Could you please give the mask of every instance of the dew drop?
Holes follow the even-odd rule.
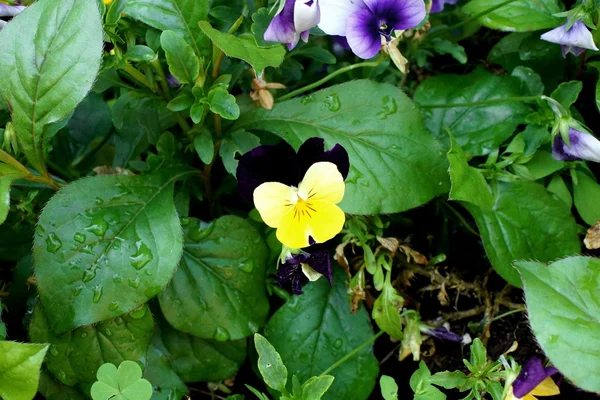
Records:
[[[340,338],[339,338],[334,342],[333,347],[336,349],[342,348],[341,347],[343,343],[342,339]]]
[[[84,286],[80,285],[73,288],[73,296],[78,296],[81,292],[83,288],[83,287]]]
[[[109,311],[115,311],[119,308],[120,304],[118,301],[114,301],[110,303],[108,307]]]
[[[84,332],[81,334],[81,338],[86,338],[88,336],[87,332]]]
[[[62,242],[59,238],[55,233],[51,233],[46,239],[46,250],[52,253],[56,253],[62,246]]]
[[[57,349],[56,345],[52,345],[50,348],[50,352],[53,356],[57,357],[60,354],[58,349]]]
[[[113,282],[116,283],[120,283],[122,282],[122,278],[117,274],[114,274],[112,278]]]
[[[84,243],[86,239],[86,238],[85,234],[81,233],[75,233],[74,237],[73,238],[76,242],[80,243]]]
[[[248,327],[251,332],[254,333],[258,332],[259,328],[259,325],[251,321],[248,323]]]
[[[340,110],[341,106],[341,102],[339,98],[338,94],[335,93],[330,95],[325,98],[324,103],[325,107],[330,111],[335,112]]]
[[[123,319],[121,317],[117,317],[115,320],[115,322],[117,325],[121,325],[123,323]]]
[[[182,226],[188,226],[190,222],[190,219],[186,217],[184,217],[180,219],[180,222]]]
[[[98,205],[102,205],[104,202],[104,200],[99,197],[96,197],[95,200],[95,204]]]
[[[398,111],[398,108],[396,100],[392,97],[388,96],[384,96],[382,99],[382,111],[381,111],[376,115],[378,116],[380,120],[385,120],[388,116],[392,115]]]
[[[84,271],[83,276],[82,278],[83,282],[88,282],[92,280],[96,277],[96,268],[93,266]]]
[[[112,249],[115,250],[119,250],[121,247],[121,241],[119,240],[115,240],[112,246]]]
[[[144,317],[146,315],[147,311],[147,306],[146,308],[145,306],[131,312],[130,315],[132,318],[136,319],[140,319]]]
[[[241,270],[248,273],[252,272],[252,271],[254,267],[254,263],[252,260],[249,260],[242,262],[239,266]]]
[[[103,237],[106,232],[108,228],[108,223],[101,217],[103,216],[94,216],[92,219],[92,224],[86,228],[84,229],[87,231],[91,232],[95,235],[99,237]]]
[[[93,289],[93,299],[92,299],[94,303],[98,303],[100,300],[102,296],[103,289],[101,285],[95,285]]]
[[[309,104],[314,102],[315,100],[313,95],[310,95],[303,97],[300,102],[304,105]]]
[[[105,335],[108,336],[112,336],[113,333],[112,332],[109,328],[106,328],[104,331]]]
[[[223,328],[219,326],[217,326],[214,337],[215,340],[223,342],[228,340],[230,339],[230,335],[228,331]]]
[[[139,287],[141,282],[140,283],[139,277],[134,278],[136,279],[129,279],[128,282],[129,286],[133,288],[137,288]]]
[[[153,257],[152,253],[150,249],[146,244],[140,240],[136,242],[137,251],[134,255],[130,257],[131,265],[138,270],[142,269],[146,265],[151,261],[152,261]]]

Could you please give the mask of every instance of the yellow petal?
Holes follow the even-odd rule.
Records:
[[[519,400],[538,400],[533,395],[529,394],[526,395],[522,398]]]
[[[306,202],[300,198],[295,206],[281,218],[279,226],[276,233],[278,240],[288,247],[293,248],[303,248],[309,246],[309,235],[318,243],[324,242],[332,238],[342,230],[345,220],[345,215],[343,211],[334,204],[322,201],[310,201]]]
[[[283,216],[292,209],[297,200],[297,195],[295,189],[278,182],[267,182],[258,186],[253,193],[254,204],[261,216],[264,222],[269,226],[275,228],[279,227]]]
[[[344,195],[345,187],[344,180],[336,165],[330,162],[319,162],[312,165],[308,170],[298,188],[298,195],[303,199],[310,202],[315,201],[322,201],[336,204],[342,201]]]
[[[561,393],[558,387],[551,377],[548,377],[543,381],[530,392],[531,395],[540,396],[553,396]]]

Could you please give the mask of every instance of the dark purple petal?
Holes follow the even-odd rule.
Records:
[[[412,28],[418,25],[426,17],[426,7],[423,0],[363,0],[372,13],[377,17],[378,25],[383,22],[397,30],[403,30]]]
[[[582,159],[596,162],[600,162],[600,141],[590,134],[584,133],[571,128],[569,132],[569,136],[570,146],[567,146],[560,135],[556,135],[554,141],[552,154],[555,159],[563,161],[573,161]]]
[[[555,159],[561,161],[576,161],[580,159],[567,153],[568,149],[562,138],[560,134],[555,136],[553,145],[552,154]]]
[[[380,24],[377,16],[368,9],[362,9],[350,15],[346,22],[346,36],[348,43],[354,54],[363,59],[369,59],[374,57],[379,51],[381,47],[381,37],[379,32]]]
[[[279,182],[291,186],[297,186],[300,180],[296,165],[296,154],[293,148],[285,141],[282,141],[275,146],[267,145],[260,146],[241,156],[239,162],[236,173],[238,184],[238,189],[242,197],[248,201],[252,201],[254,189],[265,182]]]
[[[301,274],[301,268],[300,263],[285,262],[285,263],[279,265],[276,276],[277,281],[280,286],[283,287],[290,281],[291,281],[293,277],[299,273]]]
[[[303,294],[301,279],[302,281],[304,275],[302,274],[297,274],[293,276],[292,275],[291,283],[292,291],[293,293],[298,295]]]
[[[295,0],[286,0],[283,10],[273,18],[264,34],[264,40],[292,44],[290,43],[298,43],[298,34],[295,29],[294,20],[294,8]]]
[[[529,393],[543,381],[548,377],[558,373],[557,369],[553,367],[544,368],[542,360],[536,357],[532,357],[527,362],[522,369],[519,375],[514,382],[512,387],[515,397],[519,398],[523,397]]]
[[[174,88],[178,87],[182,85],[180,81],[175,77],[169,73],[167,73],[166,76],[169,87]]]
[[[444,340],[456,342],[462,342],[463,337],[455,333],[450,331],[441,325],[440,327],[433,329],[427,330],[426,333],[427,335],[432,336],[439,339]]]
[[[445,4],[455,4],[459,1],[457,0],[432,0],[432,4],[431,8],[430,13],[434,13],[441,12],[444,8]]]
[[[298,172],[302,180],[302,178],[311,165],[318,162],[330,162],[336,165],[345,180],[349,172],[349,159],[347,151],[341,145],[337,144],[330,150],[325,151],[324,139],[314,137],[316,138],[311,138],[304,142],[300,147],[297,154]]]
[[[330,285],[333,285],[333,280],[331,264],[331,257],[329,251],[319,251],[321,252],[316,252],[310,255],[306,263],[312,268],[316,271],[323,275],[329,281]]]

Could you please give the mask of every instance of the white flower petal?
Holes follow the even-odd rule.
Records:
[[[319,28],[329,35],[345,36],[346,22],[349,16],[366,6],[362,0],[320,0],[319,2],[321,14]]]
[[[303,32],[311,29],[318,24],[320,19],[319,4],[318,0],[296,0],[294,7],[294,23],[296,32]]]

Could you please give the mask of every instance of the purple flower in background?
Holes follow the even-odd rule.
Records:
[[[588,160],[589,161],[600,162],[600,141],[590,134],[584,133],[571,128],[569,132],[570,147],[566,144],[560,135],[555,135],[552,154],[555,159],[563,161]]]
[[[559,394],[558,386],[554,382],[551,377],[559,372],[554,366],[544,367],[542,360],[536,357],[532,357],[525,365],[512,385],[513,393],[513,397],[518,399],[525,398],[536,398],[532,396],[550,396]]]
[[[285,0],[284,6],[278,14],[272,20],[264,34],[264,40],[285,43],[291,51],[296,45],[301,38],[305,43],[308,39],[310,29],[314,27],[319,23],[320,17],[320,10],[318,0]]]
[[[331,285],[333,280],[329,251],[321,250],[323,245],[313,245],[305,250],[310,251],[297,254],[288,254],[284,262],[279,265],[276,277],[279,285],[284,288],[290,282],[293,294],[302,294],[302,283],[304,275],[311,281],[315,281],[324,275]]]
[[[582,20],[577,20],[570,29],[567,29],[566,24],[560,26],[541,35],[541,39],[550,42],[560,44],[563,56],[564,58],[569,52],[578,57],[585,49],[598,50],[591,33]]]
[[[429,336],[435,337],[435,338],[448,341],[459,342],[463,342],[463,337],[449,330],[443,326],[438,327],[434,329],[425,326],[421,328],[421,332]]]
[[[441,12],[444,8],[445,4],[455,4],[459,1],[457,0],[432,0],[431,6],[430,13],[434,13]]]
[[[174,88],[180,87],[182,85],[180,81],[170,73],[167,73],[166,76],[167,82],[169,86],[169,87]]]
[[[379,51],[382,43],[382,38],[388,42],[392,40],[392,35],[395,30],[405,30],[417,26],[426,16],[425,4],[423,0],[363,0],[362,6],[348,17],[346,24],[345,35],[352,50],[358,57],[365,59],[373,58]]]
[[[0,18],[6,18],[8,19],[14,17],[23,11],[26,7],[24,6],[13,6],[1,3],[0,4]],[[7,21],[0,19],[0,31],[8,23]]]

